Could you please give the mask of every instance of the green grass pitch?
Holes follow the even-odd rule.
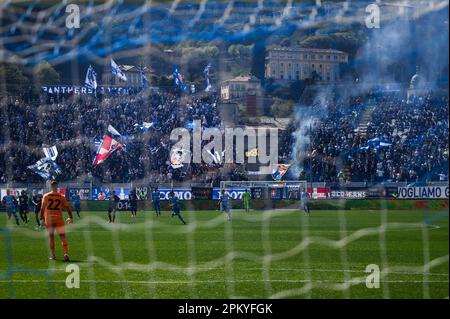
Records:
[[[228,298],[233,297],[272,298],[449,298],[448,257],[449,245],[448,213],[416,211],[313,211],[309,218],[299,211],[273,211],[233,211],[233,222],[227,222],[222,214],[216,211],[182,212],[189,225],[184,226],[167,211],[157,218],[152,212],[138,212],[138,219],[132,219],[129,212],[119,212],[115,226],[106,223],[106,212],[82,212],[82,219],[74,218],[74,224],[67,228],[70,257],[80,270],[80,288],[66,288],[67,264],[61,261],[62,253],[59,237],[56,241],[58,261],[49,261],[46,231],[35,230],[34,214],[30,214],[31,220],[28,226],[15,226],[0,212],[0,298]],[[380,287],[369,289],[365,285],[366,267],[371,263],[380,267]],[[423,226],[424,217],[431,220],[429,225]]]

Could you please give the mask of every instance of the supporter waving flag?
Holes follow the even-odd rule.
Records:
[[[95,71],[91,65],[89,65],[88,69],[86,74],[85,81],[86,86],[90,88],[95,90],[97,87],[97,81],[96,77],[97,75]]]
[[[38,175],[47,180],[50,179],[56,179],[56,177],[62,173],[62,171],[58,164],[50,158],[48,157],[44,157],[38,161],[34,164],[26,167]]]
[[[282,179],[282,178],[288,170],[291,165],[292,164],[276,164],[275,167],[272,172],[272,178],[276,181],[278,181]]]
[[[126,82],[127,80],[127,78],[123,71],[120,68],[115,61],[111,58],[111,70],[113,75],[115,75],[121,80]]]
[[[184,80],[182,74],[180,73],[177,65],[174,65],[173,73],[174,83],[175,85],[184,91],[187,91],[188,89],[188,88],[184,82]]]
[[[126,152],[126,145],[118,141],[123,137],[112,125],[108,125],[107,132],[104,136],[98,148],[96,155],[94,159],[93,165],[96,166],[102,163],[111,155],[115,152],[121,149]]]
[[[143,68],[140,68],[140,74],[142,85],[144,89],[149,87],[149,81],[146,76]]]
[[[210,71],[211,67],[211,63],[208,63],[208,64],[205,68],[203,72],[205,77],[206,85],[205,92],[209,92],[212,88],[211,82]]]
[[[104,162],[109,156],[123,147],[123,145],[109,135],[105,134],[101,143],[98,149],[95,157],[93,163],[94,167]]]

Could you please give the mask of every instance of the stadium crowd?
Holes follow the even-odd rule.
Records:
[[[31,165],[44,156],[42,147],[56,145],[59,153],[56,161],[63,171],[63,180],[88,180],[95,179],[101,182],[125,182],[147,178],[156,183],[184,177],[203,182],[211,182],[221,176],[214,168],[215,164],[194,165],[188,170],[175,170],[169,164],[169,151],[173,143],[169,139],[170,132],[176,127],[192,128],[193,120],[201,120],[204,127],[218,127],[222,123],[217,108],[217,96],[212,94],[199,97],[189,96],[181,97],[175,94],[153,92],[149,95],[144,95],[107,97],[100,101],[94,98],[87,97],[57,101],[52,99],[38,103],[30,104],[19,101],[5,100],[1,102],[1,121],[6,124],[2,129],[0,140],[0,182],[39,182],[41,178],[29,170],[26,166]],[[100,165],[93,167],[92,162],[98,146],[95,142],[101,140],[110,123],[123,137],[119,140],[126,145],[126,151],[117,152]],[[151,123],[151,127],[143,128],[143,122]],[[233,177],[233,167],[231,167],[231,177]]]
[[[218,106],[217,94],[182,96],[167,92],[153,92],[145,95],[105,97],[101,100],[91,97],[51,100],[29,103],[17,100],[5,99],[0,102],[0,119],[3,124],[0,136],[0,183],[13,182],[38,182],[43,180],[27,168],[44,156],[42,147],[56,145],[59,153],[56,161],[64,173],[59,178],[69,181],[127,182],[145,179],[151,183],[158,183],[187,179],[192,182],[217,184],[222,180],[242,180],[247,178],[244,165],[215,163],[209,164],[192,164],[186,169],[173,169],[169,161],[169,151],[173,143],[169,139],[170,132],[176,127],[192,128],[193,120],[201,120],[204,127],[223,127]],[[343,100],[331,99],[309,106],[315,115],[308,134],[312,143],[307,147],[303,165],[304,169],[300,175],[289,177],[304,179],[312,177],[314,181],[336,182],[345,179],[374,182],[387,181],[415,181],[427,179],[438,180],[448,175],[448,97],[427,96],[407,102],[396,95],[383,93]],[[110,123],[122,136],[121,140],[126,146],[126,150],[117,152],[100,165],[93,167],[92,162],[100,141]],[[279,147],[280,163],[291,161],[297,123],[293,122],[280,137]],[[364,134],[358,131],[366,114],[369,120]],[[382,140],[385,144],[369,144],[372,139]]]
[[[408,101],[395,93],[372,93],[365,97],[353,98],[350,103],[346,100],[328,100],[308,107],[316,110],[311,129],[307,134],[311,139],[303,164],[303,179],[312,177],[314,181],[341,182],[346,180],[372,182],[390,181],[395,182],[419,182],[446,180],[448,175],[448,136],[449,132],[448,113],[448,96],[438,96],[430,93],[425,96]],[[282,137],[284,142],[279,154],[286,159],[292,157],[292,147],[287,145],[294,145],[297,127],[294,122]],[[360,130],[364,125],[366,130]],[[369,119],[366,123],[365,116]]]

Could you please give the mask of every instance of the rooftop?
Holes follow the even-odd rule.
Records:
[[[268,49],[268,51],[275,51],[294,52],[308,52],[327,53],[348,54],[345,52],[341,51],[329,48],[329,49],[310,48],[292,47],[273,47]]]
[[[226,80],[223,82],[260,82],[260,80],[256,77],[253,75],[240,75],[236,77],[231,79]]]

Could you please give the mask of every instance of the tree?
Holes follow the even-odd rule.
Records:
[[[18,65],[10,63],[0,63],[0,81],[4,84],[0,86],[0,93],[4,94],[13,95],[17,95],[15,96],[22,95],[26,91],[27,79],[23,74],[22,70],[20,69]]]
[[[253,47],[252,52],[252,58],[251,73],[258,78],[260,78],[264,85],[265,65],[265,39],[259,39],[255,44]]]
[[[60,83],[60,77],[58,73],[53,67],[50,63],[49,63],[45,61],[40,63],[37,65],[35,73],[36,83],[37,89],[40,89],[42,86],[47,85],[55,85]]]

